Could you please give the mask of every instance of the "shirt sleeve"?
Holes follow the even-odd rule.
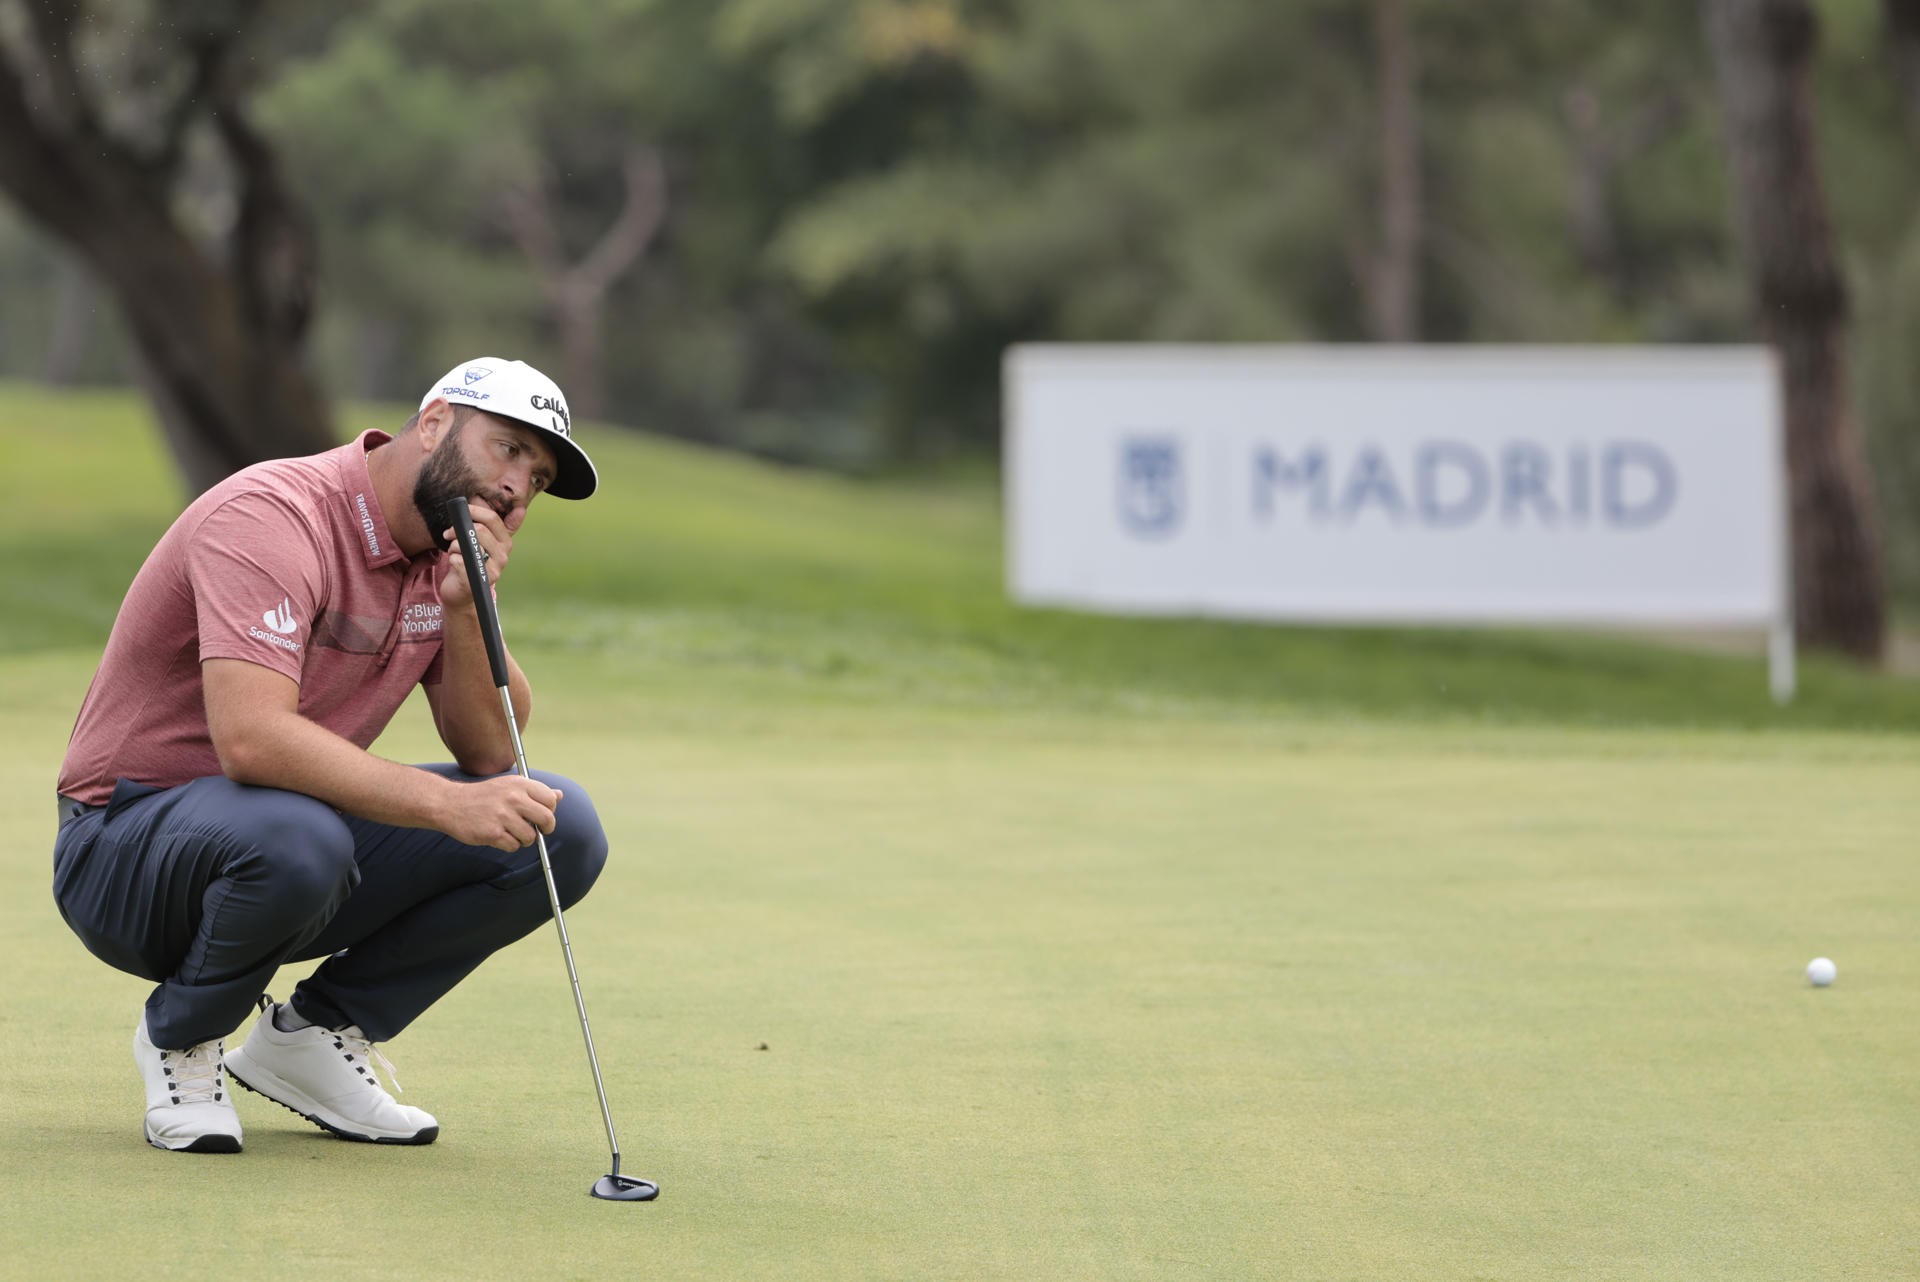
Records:
[[[299,682],[312,626],[327,596],[325,561],[318,546],[315,521],[277,495],[257,491],[238,494],[208,514],[190,538],[185,553],[185,573],[194,601],[201,659],[232,658],[259,664]]]

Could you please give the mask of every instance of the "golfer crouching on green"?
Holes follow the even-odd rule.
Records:
[[[155,983],[134,1032],[134,1056],[145,1090],[145,1138],[169,1151],[239,1152],[243,1136],[228,1077],[347,1140],[425,1145],[439,1135],[436,1118],[389,1095],[374,1066],[393,1071],[373,1045],[391,1039],[495,952],[552,918],[534,840],[545,833],[561,904],[571,907],[592,887],[606,859],[606,838],[591,801],[576,783],[542,771],[522,779],[460,558],[452,554],[451,499],[468,498],[490,576],[497,582],[535,497],[588,498],[598,484],[557,385],[525,363],[483,357],[457,366],[434,385],[397,436],[371,430],[334,451],[248,467],[196,499],[161,539],[127,590],[59,773],[54,896],[67,925],[101,961]],[[404,766],[366,751],[418,683],[452,763]],[[262,991],[282,963],[325,958],[280,1004]],[[509,657],[511,703],[524,723],[532,692]],[[228,1054],[224,1042],[258,1001],[262,1013],[242,1046]]]

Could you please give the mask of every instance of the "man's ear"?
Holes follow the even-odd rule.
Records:
[[[419,412],[414,431],[418,438],[422,453],[431,453],[452,423],[454,417],[452,408],[445,398],[436,398]]]

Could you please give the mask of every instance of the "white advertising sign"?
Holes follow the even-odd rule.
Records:
[[[1786,587],[1781,409],[1775,363],[1766,348],[1232,347],[1031,345],[1011,349],[1005,367],[1009,583],[1018,601],[1105,611],[1335,622],[1592,624],[1769,628],[1776,632],[1776,694],[1791,680]]]

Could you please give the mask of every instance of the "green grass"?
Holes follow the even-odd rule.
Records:
[[[1812,664],[1801,706],[1770,710],[1758,663],[1592,639],[1502,634],[1322,633],[1022,614],[999,603],[992,496],[970,486],[869,487],[757,467],[649,441],[593,439],[607,498],[535,513],[502,594],[508,634],[541,695],[527,750],[590,789],[616,843],[608,875],[569,920],[629,1169],[663,1182],[658,1204],[612,1207],[585,1196],[606,1154],[552,933],[504,951],[390,1048],[410,1099],[438,1114],[444,1138],[422,1151],[342,1145],[243,1095],[248,1151],[234,1159],[161,1155],[142,1144],[128,1042],[144,986],[89,959],[48,902],[51,778],[119,591],[179,500],[125,402],[0,391],[0,438],[36,484],[0,515],[9,568],[0,638],[0,798],[17,820],[0,839],[0,1035],[17,1056],[5,1131],[7,1278],[328,1274],[404,1278],[1864,1278],[1920,1272],[1920,1217],[1911,1194],[1920,1089],[1916,701],[1910,683]],[[379,749],[403,760],[436,755],[425,716],[410,706]],[[1819,952],[1841,964],[1833,989],[1809,990],[1799,969]],[[25,553],[64,545],[64,579]]]

